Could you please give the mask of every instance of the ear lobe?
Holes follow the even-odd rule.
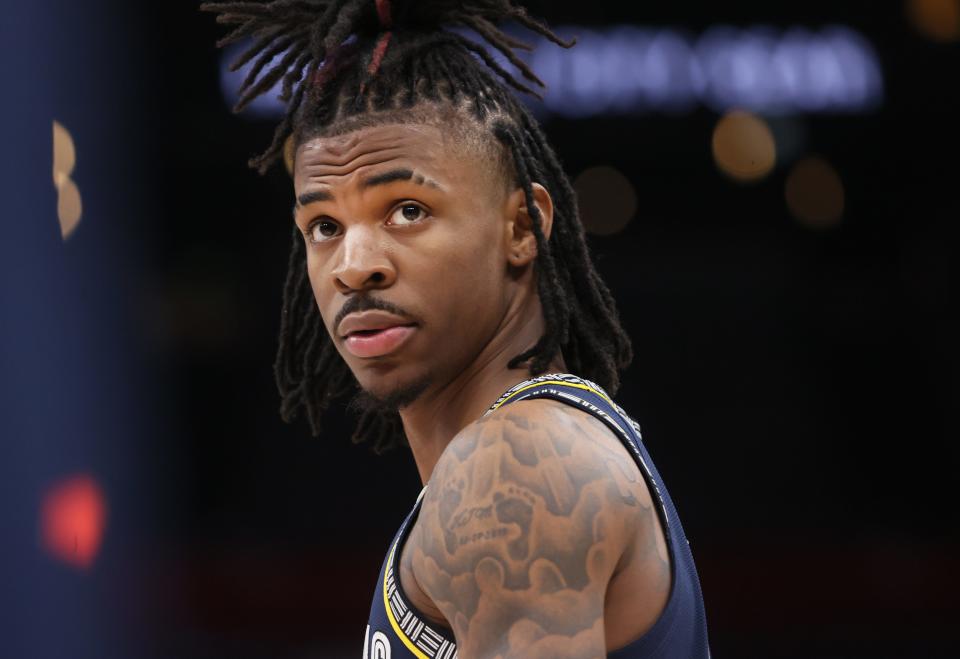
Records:
[[[511,219],[507,224],[508,230],[508,259],[513,266],[523,266],[533,261],[537,255],[536,237],[533,230],[533,216],[528,206],[524,189],[520,187],[511,193],[508,199],[508,213]],[[549,241],[553,220],[553,203],[549,193],[540,183],[532,183],[533,200],[539,215],[540,227],[545,239]]]

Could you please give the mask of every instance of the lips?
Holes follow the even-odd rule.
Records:
[[[355,356],[365,358],[383,356],[397,350],[416,331],[416,324],[406,318],[378,310],[349,314],[342,320],[338,328],[338,333],[343,337],[346,349]]]

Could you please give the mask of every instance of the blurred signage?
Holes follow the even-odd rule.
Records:
[[[600,29],[564,25],[555,31],[565,38],[577,36],[577,46],[567,50],[516,29],[516,36],[535,46],[532,53],[519,53],[548,86],[543,101],[524,99],[539,116],[587,117],[601,115],[624,115],[648,113],[685,113],[702,106],[721,112],[735,107],[771,115],[819,113],[863,113],[877,108],[882,103],[884,86],[879,60],[870,42],[858,32],[846,26],[830,25],[815,30],[803,27],[775,28],[765,26],[739,27],[716,25],[696,37],[680,29],[621,25]],[[224,98],[231,107],[236,99],[236,91],[252,64],[229,73],[228,64],[237,55],[237,50],[225,52],[221,80]],[[251,103],[246,117],[275,117],[282,113],[278,87]],[[513,67],[491,49],[506,68]]]

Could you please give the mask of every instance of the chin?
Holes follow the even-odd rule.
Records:
[[[411,404],[420,397],[429,386],[432,380],[428,372],[404,376],[392,369],[385,371],[375,368],[370,368],[354,374],[361,388],[356,400],[355,404],[364,409],[378,409],[388,411],[397,411]]]

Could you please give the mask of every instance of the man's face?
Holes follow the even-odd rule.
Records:
[[[297,150],[294,170],[295,220],[305,239],[309,278],[321,316],[334,344],[364,390],[375,399],[403,407],[432,385],[442,386],[466,369],[495,335],[508,307],[507,237],[511,195],[491,164],[432,125],[393,124],[364,128],[341,136],[307,139]]]

